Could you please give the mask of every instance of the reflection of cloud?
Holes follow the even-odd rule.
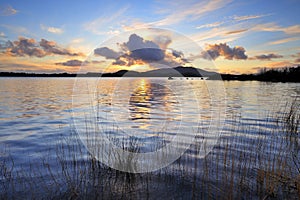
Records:
[[[58,34],[62,34],[64,32],[63,29],[54,27],[49,27],[42,24],[40,25],[41,27],[41,29],[47,31],[51,33]]]
[[[45,39],[41,39],[41,41],[37,42],[33,39],[23,38],[25,37],[19,37],[19,39],[15,41],[12,42],[8,41],[6,43],[2,48],[3,50],[5,47],[7,55],[25,57],[23,56],[28,56],[43,57],[47,55],[59,55],[76,56],[80,56],[84,54],[80,53],[73,53],[66,49],[60,47],[53,41],[49,41]]]
[[[279,58],[283,58],[283,56],[278,54],[271,53],[269,54],[263,54],[259,55],[249,58],[251,60],[269,60]]]
[[[146,128],[152,125],[151,117],[153,113],[159,116],[162,121],[174,119],[178,116],[174,116],[171,112],[173,112],[175,108],[176,101],[172,98],[171,91],[167,88],[159,84],[151,83],[145,79],[141,79],[138,85],[137,89],[134,90],[130,97],[129,104],[130,117],[129,119],[136,122],[135,124],[137,128]]]
[[[243,47],[239,47],[239,46],[231,48],[230,46],[225,43],[222,43],[218,44],[208,45],[205,51],[202,52],[200,56],[201,57],[208,60],[212,59],[214,60],[221,56],[229,60],[235,59],[240,60],[240,59],[244,60],[247,59],[247,55],[245,54],[245,50]]]
[[[8,5],[3,5],[5,6],[0,6],[0,15],[3,16],[8,16],[16,14],[18,11],[13,8],[12,6]]]

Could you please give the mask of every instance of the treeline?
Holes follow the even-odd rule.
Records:
[[[300,82],[300,66],[296,66],[298,67],[287,67],[272,69],[263,68],[256,74],[245,74],[239,75],[225,74],[221,74],[222,79],[225,80],[238,80],[242,81],[253,80],[261,81],[274,82]]]
[[[41,73],[41,74],[21,72],[0,72],[0,77],[124,77],[122,76],[131,77],[165,77],[181,75],[185,77],[201,77],[201,74],[208,77],[211,80],[219,80],[221,75],[214,72],[210,72],[195,68],[191,67],[176,67],[178,68],[169,69],[169,71],[165,69],[154,70],[146,72],[141,72],[122,70],[112,73],[96,73],[90,72],[83,74],[56,73],[52,74]],[[300,82],[300,65],[295,67],[288,67],[272,69],[263,68],[256,74],[244,74],[240,75],[226,74],[221,74],[222,80],[236,80],[243,81],[252,80],[274,82]],[[175,69],[179,73],[174,74]],[[201,73],[198,72],[201,70]]]

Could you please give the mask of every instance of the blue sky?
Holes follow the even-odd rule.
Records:
[[[185,54],[182,60],[202,59],[204,63],[207,57],[203,56],[206,52],[211,56],[210,61],[214,63],[218,71],[232,73],[248,73],[257,71],[261,67],[274,67],[293,66],[300,63],[300,17],[299,13],[300,1],[296,0],[259,1],[225,0],[203,1],[183,0],[170,2],[161,0],[153,1],[106,1],[102,0],[94,1],[21,1],[13,0],[7,1],[0,1],[0,38],[1,42],[0,65],[0,71],[70,72],[75,72],[79,70],[82,63],[103,42],[129,31],[136,34],[136,29],[145,28],[158,28],[176,32],[191,39],[202,48],[202,51],[194,52],[192,56]],[[95,68],[86,68],[95,71],[102,71],[101,63],[107,65],[102,59]],[[135,65],[149,65],[144,58],[139,58],[140,62],[133,61]],[[130,68],[129,64],[114,67],[115,70]],[[175,58],[165,55],[172,63]],[[128,55],[120,57],[134,59]],[[101,57],[108,58],[104,55],[96,55]],[[113,63],[118,63],[114,60],[109,60]],[[172,44],[176,41],[172,38]],[[45,40],[42,45],[41,39]]]

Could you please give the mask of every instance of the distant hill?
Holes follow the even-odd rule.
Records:
[[[177,66],[179,67],[171,68],[166,68],[149,71],[141,73],[140,72],[141,76],[152,77],[183,77],[181,76],[188,77],[204,77],[202,76],[208,77],[217,75],[217,73],[213,72],[209,72],[204,70],[192,67],[187,67]]]
[[[25,73],[21,72],[17,73],[13,72],[0,72],[0,77],[183,77],[207,77],[211,80],[217,79],[218,81],[221,77],[224,80],[238,80],[240,81],[253,80],[271,82],[300,82],[300,66],[294,67],[287,67],[275,69],[265,69],[257,74],[244,74],[240,75],[228,74],[219,74],[215,72],[206,71],[198,68],[178,66],[174,68],[165,68],[143,72],[130,71],[126,70],[122,70],[112,73],[100,73],[90,72],[83,74],[56,73],[52,74],[40,73],[41,74],[31,73]]]
[[[181,76],[188,77],[197,77],[208,76],[210,77],[218,74],[214,72],[209,72],[204,70],[192,67],[188,67],[178,66],[179,67],[171,68],[165,68],[154,70],[143,72],[132,71],[126,70],[122,70],[112,73],[103,73],[90,72],[83,74],[56,73],[52,74],[40,73],[39,74],[35,73],[31,73],[17,72],[19,73],[11,72],[0,72],[0,76],[5,77],[60,77],[77,77],[75,76],[82,77],[101,77],[99,76],[106,77],[145,77],[183,77]]]

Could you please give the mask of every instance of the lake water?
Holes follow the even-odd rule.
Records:
[[[123,171],[134,172],[146,172],[147,175],[135,174],[134,183],[128,183],[128,178],[120,179],[115,175],[107,179],[108,184],[101,183],[97,191],[101,189],[103,197],[111,196],[134,198],[150,198],[165,197],[174,198],[207,197],[204,193],[197,193],[194,184],[204,169],[197,167],[197,163],[203,163],[207,156],[224,154],[224,143],[220,142],[225,137],[229,143],[238,143],[233,147],[239,147],[238,151],[251,152],[251,145],[258,136],[270,134],[276,125],[275,115],[283,112],[287,102],[292,102],[300,93],[300,83],[269,83],[253,81],[236,81],[168,80],[164,78],[105,78],[99,79],[91,78],[0,78],[0,146],[1,161],[11,163],[9,160],[13,160],[14,172],[19,172],[14,175],[20,180],[28,178],[39,180],[44,176],[46,180],[51,180],[49,172],[43,164],[47,161],[48,165],[53,167],[51,173],[60,175],[61,167],[57,161],[57,147],[63,142],[70,146],[75,146],[64,159],[69,163],[73,162],[75,157],[79,163],[89,159],[89,155],[93,155],[105,164],[102,168],[108,174],[106,166]],[[139,153],[146,156],[136,158],[134,167],[131,163],[124,167],[121,163],[130,157],[129,153]],[[30,186],[26,186],[6,189],[8,197],[12,191],[28,195]],[[115,157],[116,152],[123,155],[115,149],[121,149],[127,153],[117,161],[112,161]],[[39,169],[39,173],[29,175],[34,165]],[[78,152],[77,145],[88,147],[89,153],[83,148]],[[167,146],[171,147],[159,154],[159,150]],[[210,164],[215,169],[218,164],[212,160]],[[111,156],[110,147],[107,142],[115,147]],[[206,148],[194,149],[199,143]],[[233,136],[238,136],[239,140],[232,140]],[[2,175],[2,185],[6,184]],[[145,178],[150,186],[145,184]],[[105,146],[104,150],[98,146]],[[193,162],[191,158],[198,160]],[[77,173],[75,169],[71,173]],[[0,190],[4,191],[4,185]],[[156,153],[153,158],[152,152]]]

